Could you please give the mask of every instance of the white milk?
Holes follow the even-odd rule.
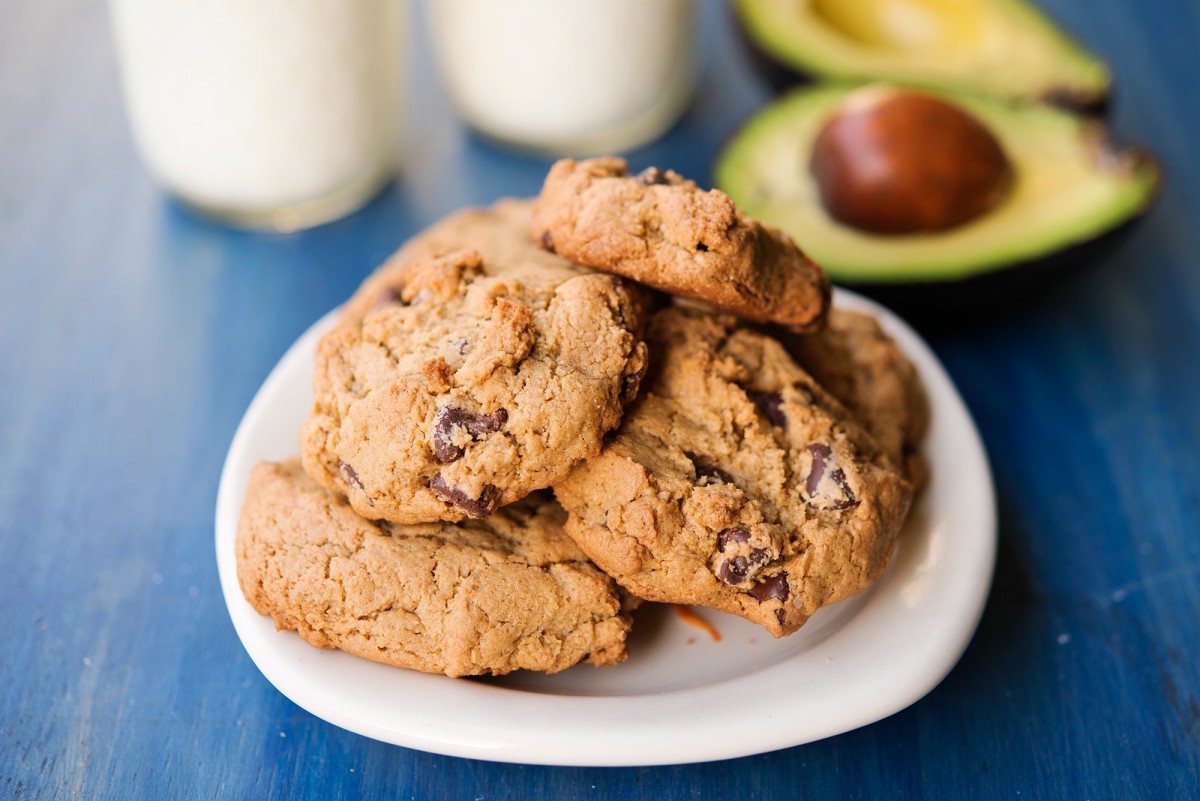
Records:
[[[127,104],[135,136],[147,165],[161,183],[187,203],[235,223],[287,230],[318,223],[347,214],[370,198],[394,173],[401,95],[401,47],[405,7],[402,0],[110,0]]]
[[[507,143],[549,153],[577,155],[624,150],[659,136],[683,113],[694,87],[697,65],[695,3],[691,0],[434,0],[427,4],[431,32],[444,85],[463,119],[482,133]]]

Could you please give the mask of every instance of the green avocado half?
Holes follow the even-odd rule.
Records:
[[[856,85],[828,84],[795,90],[760,111],[726,145],[714,165],[713,183],[731,196],[745,213],[783,229],[824,268],[834,282],[862,286],[949,285],[1039,262],[1095,239],[1143,212],[1159,186],[1159,169],[1152,157],[1138,149],[1115,150],[1101,122],[1044,105],[1007,103],[972,94],[922,89],[921,93],[951,103],[977,120],[995,137],[1012,165],[1012,182],[1005,196],[988,212],[959,226],[935,233],[888,235],[866,233],[834,220],[824,209],[808,162],[815,137]]]
[[[746,39],[768,65],[782,69],[787,77],[808,76],[844,80],[892,80],[928,88],[967,88],[992,96],[1051,102],[1084,110],[1103,107],[1110,85],[1110,73],[1103,62],[1072,39],[1026,0],[734,0],[733,5]]]

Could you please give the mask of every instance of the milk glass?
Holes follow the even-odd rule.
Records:
[[[162,186],[199,211],[239,225],[280,230],[303,228],[343,216],[367,202],[395,173],[402,98],[402,38],[407,8],[402,0],[110,0],[125,97],[133,132],[146,165]]]
[[[697,69],[695,0],[435,0],[427,4],[429,28],[443,85],[461,117],[481,133],[511,145],[544,153],[580,155],[621,151],[654,139],[672,125],[685,110],[695,85]]]

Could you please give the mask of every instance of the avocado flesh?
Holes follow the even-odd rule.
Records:
[[[748,214],[782,228],[838,282],[872,284],[956,281],[1015,264],[1032,261],[1096,237],[1142,211],[1158,187],[1158,166],[1140,151],[1114,152],[1107,144],[1104,128],[1097,122],[1046,106],[1005,104],[967,93],[921,90],[958,106],[979,120],[995,136],[1013,165],[1014,181],[1007,195],[988,213],[958,227],[935,234],[879,235],[866,233],[837,222],[823,210],[808,161],[817,132],[855,85],[829,85],[793,91],[763,110],[736,135],[717,159],[713,180]]]
[[[735,10],[750,40],[774,61],[795,72],[831,78],[861,80],[886,79],[929,88],[968,88],[984,94],[1026,100],[1049,100],[1080,108],[1103,105],[1111,79],[1106,65],[1075,42],[1025,0],[734,0]]]

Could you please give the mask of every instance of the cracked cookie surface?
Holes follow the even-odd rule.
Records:
[[[826,389],[853,412],[876,439],[893,465],[901,467],[905,475],[915,487],[924,483],[927,467],[919,452],[919,445],[928,427],[929,417],[928,401],[915,366],[872,316],[858,312],[834,308],[830,313],[826,330],[805,336],[783,331],[781,340],[794,359]]]
[[[704,191],[674,172],[651,168],[634,176],[626,175],[626,162],[613,156],[581,161],[561,160],[551,168],[535,206],[531,237],[542,246],[581,264],[631,278],[647,285],[757,321],[779,323],[798,330],[820,329],[830,301],[830,283],[822,270],[804,254],[784,232],[742,215],[727,194],[717,190]]]
[[[626,402],[635,395],[646,364],[646,348],[640,337],[649,298],[640,287],[615,276],[592,272],[536,248],[528,239],[529,203],[504,200],[492,207],[456,213],[414,239],[365,283],[347,305],[337,326],[319,341],[314,379],[314,414],[300,432],[304,467],[318,483],[347,495],[355,510],[366,517],[406,523],[485,517],[494,510],[558,481],[577,463],[599,452],[604,434],[618,424]]]
[[[537,495],[501,510],[487,520],[402,526],[370,521],[356,514],[343,498],[315,484],[294,459],[280,464],[262,462],[253,469],[239,522],[236,546],[238,579],[245,596],[258,613],[274,617],[277,628],[294,630],[315,647],[335,647],[374,661],[450,676],[502,674],[519,669],[556,672],[584,660],[600,666],[618,663],[626,657],[625,640],[630,625],[615,584],[589,561],[561,529],[566,514],[551,500]]]
[[[554,489],[570,516],[565,529],[596,563],[635,595],[654,601],[706,605],[761,623],[776,637],[794,632],[820,607],[865,589],[882,573],[913,497],[910,485],[892,468],[872,437],[788,355],[778,341],[739,324],[733,317],[705,314],[676,307],[656,313],[647,331],[652,363],[641,394],[599,456],[581,465]]]

